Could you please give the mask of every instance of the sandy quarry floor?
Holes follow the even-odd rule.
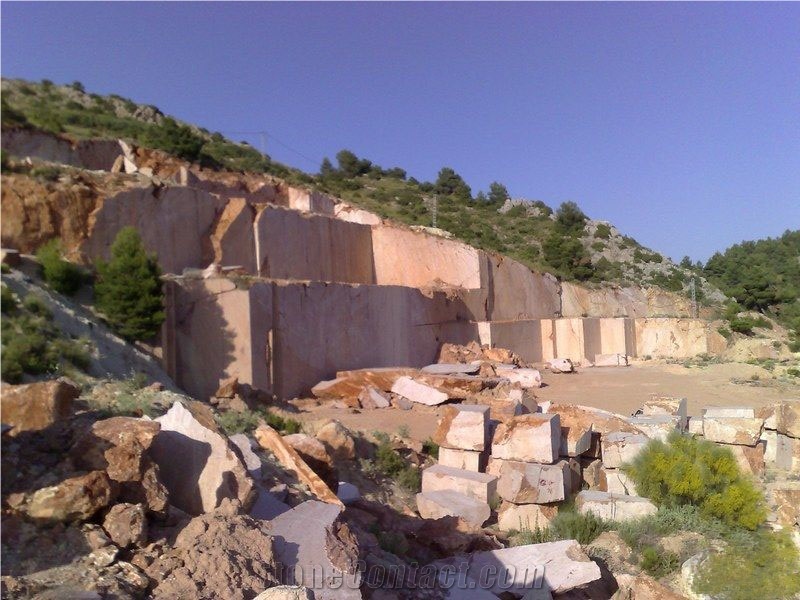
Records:
[[[631,414],[653,393],[688,398],[689,415],[699,415],[702,408],[712,406],[737,405],[759,407],[779,399],[800,398],[800,385],[773,386],[766,383],[773,375],[761,366],[738,363],[714,364],[708,366],[687,368],[683,366],[659,363],[641,363],[630,367],[585,369],[570,375],[555,375],[543,370],[544,387],[534,391],[540,400],[594,406],[622,414]],[[425,440],[435,432],[439,409],[417,405],[410,411],[390,409],[355,411],[351,409],[337,409],[318,406],[294,416],[305,422],[311,422],[332,418],[340,420],[347,427],[357,430],[396,433],[401,428],[407,428],[411,439]],[[754,374],[759,377],[759,385],[733,384],[730,379],[749,380]]]

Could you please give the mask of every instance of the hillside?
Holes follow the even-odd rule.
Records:
[[[493,183],[489,191],[474,193],[454,170],[443,167],[436,182],[419,182],[400,168],[385,169],[346,150],[338,153],[336,167],[326,158],[318,174],[307,174],[272,160],[245,143],[234,143],[221,135],[165,115],[155,106],[139,105],[125,98],[87,93],[79,82],[64,87],[45,81],[38,83],[3,79],[3,127],[31,127],[76,138],[122,138],[216,170],[247,171],[277,176],[292,184],[305,185],[329,193],[385,217],[410,225],[435,226],[476,247],[505,254],[536,270],[552,272],[564,280],[595,284],[655,286],[689,296],[690,280],[696,278],[698,300],[711,305],[724,300],[724,296],[699,273],[640,245],[607,222],[589,219],[574,203],[567,203],[555,210],[540,201],[511,200],[503,184]]]

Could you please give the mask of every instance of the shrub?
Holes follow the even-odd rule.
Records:
[[[562,510],[556,516],[550,524],[550,532],[554,540],[567,539],[574,539],[583,545],[591,543],[595,538],[605,531],[610,530],[610,525],[591,513],[585,514],[581,514],[571,510]]]
[[[719,334],[723,336],[726,340],[730,339],[732,335],[732,331],[726,327],[722,326],[717,329]]]
[[[256,429],[263,421],[273,428],[283,434],[291,434],[300,432],[301,428],[301,424],[296,420],[288,418],[284,418],[277,414],[267,412],[263,410],[231,411],[220,412],[216,418],[218,423],[226,433],[228,435],[233,435],[239,433],[249,433]]]
[[[643,550],[640,561],[641,568],[650,575],[655,578],[661,578],[677,570],[680,565],[680,559],[678,555],[674,553],[662,550],[653,546],[649,546]]]
[[[734,317],[730,322],[730,329],[735,332],[749,336],[753,335],[753,329],[756,325],[755,321],[748,317]]]
[[[609,239],[611,236],[611,228],[608,224],[604,223],[599,223],[596,228],[595,234],[594,234],[596,238],[603,239]]]
[[[434,459],[438,461],[439,453],[439,445],[434,442],[431,438],[428,438],[422,445],[423,452],[427,454]],[[800,372],[797,373],[800,375]]]
[[[137,231],[132,227],[127,227],[120,230],[111,248],[111,258],[109,262],[99,261],[97,267],[99,278],[95,285],[95,293],[98,307],[105,315],[112,329],[128,340],[146,340],[155,337],[164,318],[162,285],[159,278],[160,271],[154,256],[147,254]]]
[[[743,478],[732,452],[711,442],[675,433],[671,435],[666,443],[656,440],[651,441],[647,446],[625,470],[633,479],[640,494],[651,499],[657,506],[674,506],[689,504],[698,506],[704,515],[720,519],[728,525],[754,529],[767,518],[763,497],[750,480]]]
[[[37,250],[37,257],[42,267],[42,273],[45,281],[55,290],[60,293],[71,296],[84,284],[85,277],[81,269],[75,265],[62,259],[59,240],[52,240]]]
[[[58,181],[62,173],[62,169],[57,166],[51,166],[43,166],[35,167],[30,170],[30,175],[35,178],[50,182],[54,182]]]
[[[3,285],[1,286],[0,306],[3,314],[13,314],[16,312],[18,305],[17,301],[14,295],[7,286]]]

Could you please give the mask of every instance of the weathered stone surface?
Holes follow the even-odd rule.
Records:
[[[493,436],[491,452],[493,457],[510,460],[527,461],[546,463],[553,463],[558,459],[561,439],[560,417],[556,414],[531,414],[514,417],[498,425]]]
[[[608,433],[618,431],[634,433],[643,433],[638,428],[632,425],[624,418],[617,414],[601,409],[587,406],[553,403],[548,407],[546,412],[560,415],[562,423],[567,422],[575,423],[581,427],[586,429],[590,424],[593,432],[604,435]]]
[[[765,455],[766,443],[760,440],[755,446],[733,445],[726,444],[723,446],[731,450],[742,472],[754,476],[759,476],[763,474],[765,469]]]
[[[359,393],[358,398],[361,407],[368,410],[373,409],[386,408],[391,405],[391,398],[389,395],[373,386],[368,386]]]
[[[589,559],[575,540],[562,540],[562,541],[519,546],[497,550],[473,553],[467,556],[457,556],[432,563],[440,570],[442,576],[447,577],[451,587],[457,590],[475,588],[481,573],[494,572],[501,572],[509,577],[500,577],[488,591],[498,595],[505,592],[520,595],[527,593],[539,581],[543,578],[543,587],[553,594],[563,593],[600,579],[601,573],[597,564]],[[452,570],[441,571],[446,566],[451,566]]]
[[[602,436],[601,444],[602,446],[602,459],[603,465],[607,468],[620,468],[623,464],[632,462],[636,457],[645,447],[649,443],[650,439],[645,435],[625,432],[611,432]]]
[[[400,377],[394,384],[391,389],[392,392],[400,395],[414,402],[430,406],[438,405],[448,400],[448,395],[440,391],[433,387],[415,381],[409,377]]]
[[[628,423],[639,430],[651,439],[657,439],[665,442],[672,431],[680,430],[681,418],[677,416],[665,415],[654,415],[652,416],[646,416],[632,417],[628,418]]]
[[[233,446],[225,437],[201,424],[181,402],[175,402],[168,412],[155,420],[161,424],[161,429],[153,441],[150,452],[159,469],[159,477],[169,492],[170,503],[188,514],[196,515],[215,510],[225,498],[237,499],[247,507],[252,500],[253,483]]]
[[[601,474],[603,467],[602,460],[588,457],[581,457],[580,460],[582,468],[582,481],[590,489],[599,489],[601,479]]]
[[[776,415],[776,428],[779,433],[785,435],[795,438],[800,438],[800,400],[782,400]]]
[[[491,514],[491,510],[488,503],[476,499],[468,495],[451,490],[442,490],[438,491],[417,493],[416,499],[418,511],[421,517],[427,519],[437,519],[448,516],[456,516],[473,525],[480,527],[488,520]]]
[[[787,526],[792,526],[796,524],[800,524],[800,481],[779,481],[767,484],[767,494],[769,499],[774,507],[778,522],[782,525]]]
[[[304,586],[277,586],[266,590],[258,595],[252,600],[315,600],[313,592]]]
[[[533,531],[537,529],[546,529],[558,513],[558,507],[535,504],[516,504],[504,501],[498,511],[498,526],[501,531]]]
[[[795,438],[778,433],[777,437],[775,464],[776,468],[791,474],[800,474],[800,439]]]
[[[342,502],[329,487],[282,437],[277,431],[267,425],[261,425],[256,430],[254,434],[255,439],[263,449],[270,451],[283,466],[296,474],[300,482],[308,486],[314,495],[324,502],[339,506],[343,506]]]
[[[497,459],[493,457],[489,461],[486,473],[497,476],[497,493],[504,500],[518,504],[525,504],[530,503],[543,504],[562,501],[566,498],[571,487],[569,463],[565,461],[560,461],[552,465]]]
[[[759,418],[731,417],[710,417],[706,415],[703,420],[704,426],[704,435],[707,440],[720,443],[745,445],[754,446],[758,441],[762,430],[763,420]]]
[[[680,429],[685,430],[688,425],[688,418],[687,399],[674,397],[660,396],[656,394],[652,394],[649,400],[645,402],[642,408],[642,414],[645,416],[664,415],[677,416],[681,418]]]
[[[142,546],[147,542],[147,521],[145,513],[145,507],[141,504],[120,503],[113,506],[104,517],[103,528],[114,543],[122,549],[133,545]]]
[[[351,460],[355,458],[355,442],[353,437],[348,429],[338,421],[331,420],[320,427],[316,434],[316,439],[323,443],[335,461],[340,461]]]
[[[428,373],[442,375],[464,374],[473,375],[477,373],[480,369],[480,363],[473,364],[457,363],[435,363],[424,367],[420,370],[424,373]]]
[[[713,418],[756,418],[755,410],[751,407],[709,407],[702,410],[704,417]]]
[[[698,417],[694,416],[688,418],[688,422],[687,431],[691,434],[697,436],[703,436],[703,417]]]
[[[95,422],[87,433],[78,440],[71,450],[72,460],[81,468],[95,470],[105,470],[112,481],[119,484],[121,500],[134,504],[143,503],[150,512],[159,513],[166,511],[168,504],[168,490],[161,481],[159,468],[151,456],[150,449],[160,430],[160,423],[153,421],[128,417],[113,417],[105,420]]]
[[[542,384],[542,379],[541,374],[538,370],[530,368],[514,368],[499,370],[498,375],[512,382],[520,385],[523,389],[540,388]]]
[[[335,489],[338,482],[334,468],[333,460],[331,456],[323,443],[318,440],[304,433],[297,433],[283,436],[284,441],[290,445],[300,456],[328,485],[331,489]]]
[[[578,512],[585,514],[590,512],[603,519],[617,521],[626,521],[657,513],[657,508],[650,500],[641,497],[615,494],[608,492],[584,490],[577,495],[575,503]]]
[[[548,361],[547,365],[550,371],[554,373],[569,373],[574,372],[574,366],[572,362],[569,358],[554,358]]]
[[[603,468],[600,472],[600,483],[598,490],[620,495],[636,496],[636,489],[635,484],[632,479],[619,469],[611,469]]]
[[[592,425],[579,418],[573,418],[577,414],[565,412],[564,414],[559,413],[561,428],[560,455],[574,457],[585,453],[589,451],[592,443]]]
[[[314,597],[318,600],[361,600],[360,573],[358,569],[358,548],[356,540],[346,524],[339,521],[340,507],[317,501],[307,501],[274,519],[268,524],[277,561],[284,567],[284,583],[306,586],[314,591]]]
[[[443,447],[466,450],[482,451],[488,448],[489,426],[489,407],[481,405],[448,405],[441,408],[441,417],[436,431],[433,436],[433,441]]]
[[[453,468],[437,464],[425,469],[422,474],[422,493],[450,490],[458,492],[484,502],[490,503],[496,497],[497,479],[494,475]]]
[[[66,479],[55,485],[37,490],[27,499],[21,510],[32,519],[53,522],[83,521],[90,518],[113,501],[116,495],[115,487],[104,471],[94,471],[83,475],[76,476]]]
[[[489,416],[492,421],[504,421],[509,418],[526,413],[537,412],[538,404],[532,394],[524,391],[518,386],[511,384],[502,384],[492,388],[487,388],[476,394],[470,396],[464,403],[489,406],[490,411]]]
[[[224,509],[193,518],[178,534],[174,545],[157,554],[154,561],[146,567],[146,573],[156,583],[149,597],[159,600],[168,600],[180,598],[246,600],[268,588],[278,584],[277,558],[274,552],[274,541],[268,522],[254,519],[245,515],[230,515]]]
[[[440,447],[438,455],[438,463],[445,466],[479,472],[483,472],[486,466],[487,457],[488,453],[484,452],[457,449],[444,447]]]
[[[32,431],[45,429],[53,424],[70,416],[73,402],[80,394],[80,388],[65,377],[60,379],[23,385],[3,385],[0,397],[0,405],[2,416],[2,423],[11,427],[9,433],[13,436],[25,431]]]

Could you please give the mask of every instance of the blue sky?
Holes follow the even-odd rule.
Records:
[[[494,3],[368,3],[2,3],[2,75],[67,83],[79,79],[89,91],[118,94],[159,106],[164,112],[222,133],[267,130],[267,152],[277,160],[314,172],[322,159],[345,147],[386,167],[401,166],[420,180],[433,180],[441,166],[453,166],[477,192],[496,180],[505,183],[513,196],[543,200],[552,206],[573,199],[593,218],[608,220],[639,241],[677,259],[686,254],[700,261],[740,240],[780,235],[787,228],[800,228],[800,4],[730,3]],[[260,136],[230,135],[258,145]]]

